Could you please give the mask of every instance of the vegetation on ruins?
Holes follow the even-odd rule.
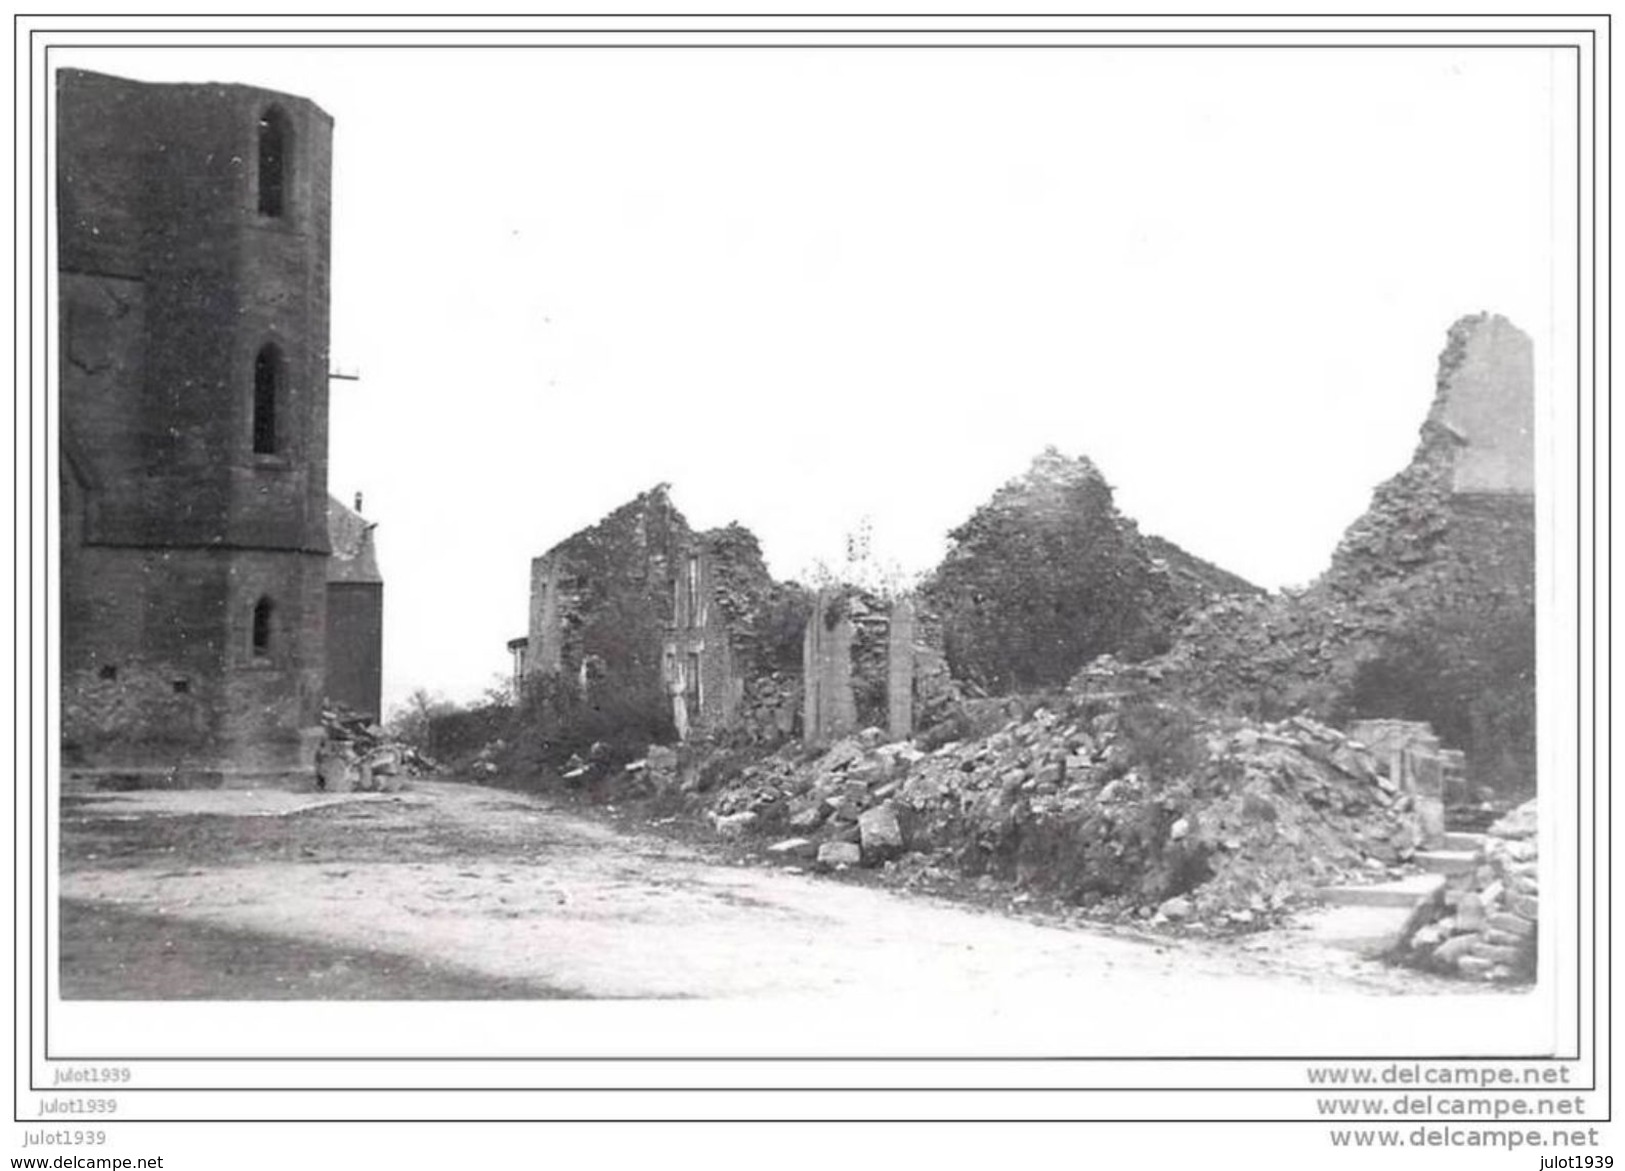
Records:
[[[943,620],[949,663],[955,674],[989,691],[1003,693],[1060,685],[1088,660],[1106,652],[1137,660],[1165,649],[1171,632],[1161,619],[1169,586],[1143,548],[1136,527],[1116,512],[1111,488],[1088,458],[1069,459],[1052,448],[1041,454],[1024,476],[1007,484],[950,535],[951,549],[923,591]]]

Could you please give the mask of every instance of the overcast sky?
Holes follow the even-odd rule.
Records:
[[[525,633],[529,558],[661,480],[696,528],[738,520],[756,531],[778,576],[841,559],[844,535],[870,519],[877,554],[914,573],[941,557],[946,533],[1047,445],[1094,459],[1140,526],[1269,588],[1308,582],[1380,481],[1405,465],[1431,398],[1436,357],[1454,318],[1485,309],[1506,314],[1535,338],[1539,381],[1553,332],[1552,290],[1573,287],[1560,228],[1572,194],[1572,131],[1561,124],[1568,63],[1546,50],[639,51],[635,50],[56,50],[53,62],[149,80],[237,81],[309,96],[335,117],[332,361],[363,380],[332,383],[330,490],[343,500],[364,489],[386,579],[385,706],[419,686],[467,699],[507,670],[506,640]]]

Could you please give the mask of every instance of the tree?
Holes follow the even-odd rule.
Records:
[[[443,696],[419,687],[411,692],[404,701],[389,713],[385,726],[388,737],[423,751],[428,752],[431,728],[435,719],[453,711],[455,706]]]

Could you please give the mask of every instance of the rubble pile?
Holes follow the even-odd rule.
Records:
[[[1325,714],[1351,685],[1366,642],[1381,636],[1376,621],[1353,606],[1323,595],[1285,594],[1268,597],[1229,597],[1216,602],[1191,616],[1168,653],[1146,663],[1121,666],[1121,674],[1155,683],[1168,682],[1184,697],[1209,707],[1265,719],[1287,712],[1309,710]]]
[[[1286,910],[1313,898],[1317,886],[1361,876],[1380,881],[1414,854],[1420,838],[1411,798],[1397,792],[1367,748],[1305,716],[1270,724],[1197,715],[1192,709],[1131,693],[1099,692],[1087,672],[1069,689],[981,734],[928,749],[915,742],[887,743],[878,728],[841,740],[812,760],[788,748],[745,768],[710,798],[718,832],[790,834],[771,848],[777,853],[820,860],[824,865],[880,864],[908,852],[968,875],[985,875],[1107,912],[1241,929],[1265,925]]]
[[[423,775],[437,770],[437,764],[408,745],[387,739],[383,729],[367,717],[340,706],[329,706],[322,710],[323,740],[317,751],[315,789],[329,792],[373,791],[392,792],[401,788],[406,777]]]
[[[1532,799],[1490,827],[1485,845],[1473,870],[1452,879],[1440,893],[1414,913],[1394,951],[1394,959],[1412,966],[1489,981],[1528,981],[1535,976],[1539,911],[1539,879],[1536,804]]]

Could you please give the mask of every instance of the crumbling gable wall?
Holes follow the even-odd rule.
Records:
[[[1022,477],[1007,484],[950,535],[952,548],[921,592],[942,618],[947,656],[954,673],[992,692],[1024,691],[1062,684],[1087,661],[1106,652],[1137,660],[1167,649],[1182,618],[1222,593],[1257,592],[1244,581],[1183,552],[1168,542],[1146,537],[1115,509],[1111,488],[1088,458],[1069,459],[1052,447],[1040,455]]]
[[[1465,750],[1471,780],[1507,791],[1528,790],[1534,779],[1535,651],[1532,348],[1528,338],[1503,318],[1476,314],[1453,325],[1439,363],[1434,400],[1410,465],[1375,490],[1370,508],[1346,531],[1326,572],[1308,590],[1271,597],[1225,600],[1194,615],[1171,651],[1150,668],[1204,704],[1271,720],[1303,709],[1342,723],[1363,717],[1427,720],[1445,743]]]
[[[548,720],[558,722],[581,716],[583,707],[610,724],[660,740],[670,735],[671,713],[662,678],[662,649],[671,618],[674,560],[693,538],[687,523],[670,501],[668,485],[658,485],[532,561],[527,691]]]
[[[799,636],[801,618],[795,590],[773,582],[755,536],[738,524],[696,534],[670,500],[668,485],[659,485],[533,560],[529,636],[525,644],[525,688],[552,724],[587,720],[611,731],[655,741],[737,731],[751,739],[776,740],[793,733],[796,687],[782,632],[787,610]]]

